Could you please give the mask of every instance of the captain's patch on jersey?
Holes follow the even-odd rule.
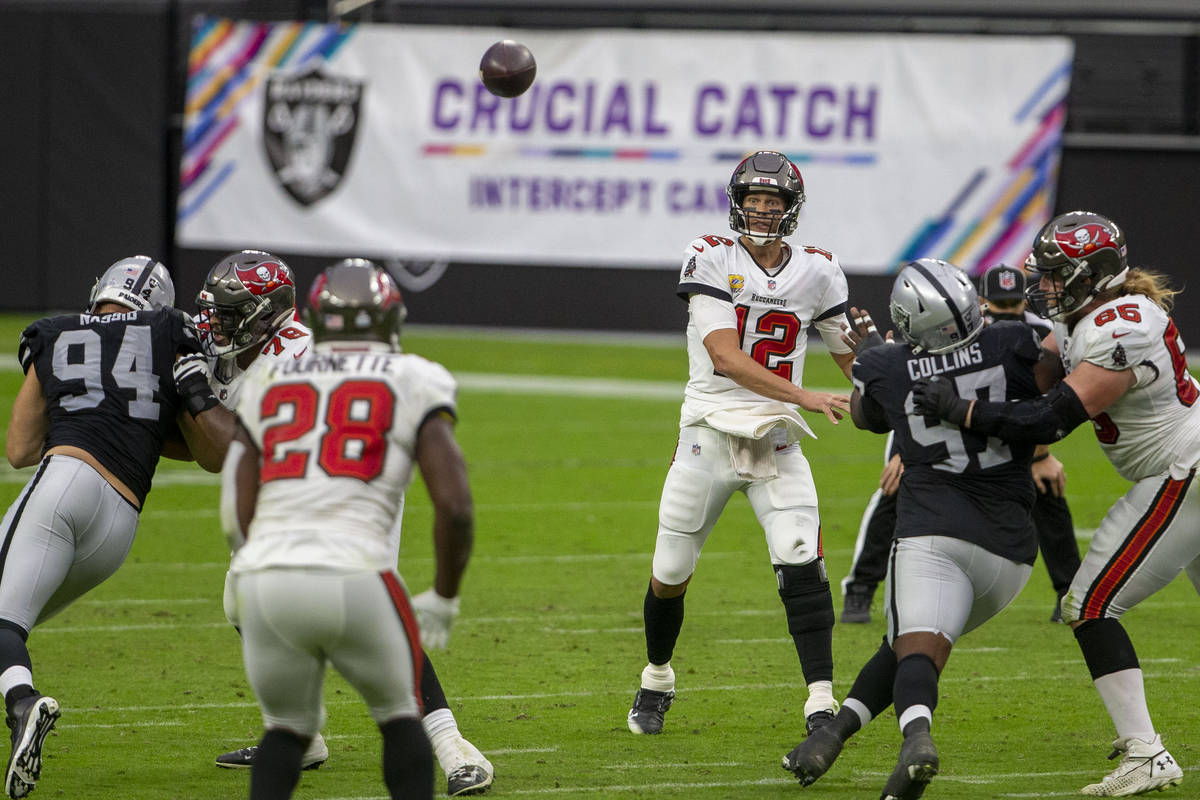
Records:
[[[735,293],[740,293],[744,287],[744,276],[737,274],[729,274],[729,283],[731,291]]]

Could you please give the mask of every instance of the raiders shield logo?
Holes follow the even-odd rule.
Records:
[[[362,81],[328,75],[317,65],[297,75],[277,74],[268,78],[264,105],[263,136],[267,157],[282,188],[301,205],[308,206],[323,198],[335,189],[345,172],[353,149],[361,113]]]

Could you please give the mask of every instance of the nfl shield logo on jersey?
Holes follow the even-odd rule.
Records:
[[[701,453],[701,445],[698,443],[694,443],[691,448],[693,456],[699,456]]]
[[[263,124],[263,140],[275,177],[290,196],[303,206],[309,206],[335,190],[346,170],[357,133],[363,82],[346,78],[326,75],[318,65],[296,75],[272,75],[266,83]]]

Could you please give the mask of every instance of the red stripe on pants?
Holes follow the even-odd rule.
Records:
[[[421,688],[424,655],[420,640],[419,626],[407,596],[395,573],[390,571],[384,571],[380,573],[407,635],[413,660],[414,690],[419,711],[424,716],[423,698]]]
[[[1112,597],[1129,573],[1136,568],[1148,548],[1153,545],[1165,525],[1172,519],[1176,506],[1182,501],[1188,481],[1169,479],[1160,491],[1156,501],[1139,526],[1135,528],[1122,547],[1111,561],[1109,566],[1094,583],[1081,614],[1081,619],[1097,619],[1103,616],[1104,611]]]

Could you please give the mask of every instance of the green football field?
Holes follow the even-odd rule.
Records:
[[[495,764],[495,797],[630,798],[876,798],[894,763],[900,736],[890,711],[853,739],[829,774],[806,790],[780,768],[780,758],[803,737],[805,689],[760,530],[744,497],[735,497],[707,545],[688,594],[686,619],[674,660],[678,692],[661,737],[636,737],[626,729],[625,717],[645,661],[641,614],[655,536],[659,490],[673,451],[686,364],[682,337],[639,341],[616,337],[554,336],[412,329],[405,333],[405,348],[445,364],[461,380],[459,438],[467,457],[476,506],[476,544],[449,650],[431,653],[462,730]],[[163,461],[132,552],[117,575],[30,635],[36,683],[64,706],[59,726],[46,743],[43,776],[33,798],[79,800],[222,800],[248,796],[248,773],[214,768],[216,754],[254,742],[261,734],[258,710],[244,678],[238,637],[222,616],[221,596],[228,555],[217,521],[218,480],[193,465]],[[1039,564],[1025,590],[1005,613],[961,640],[944,672],[933,730],[943,768],[926,793],[928,798],[1062,797],[1106,774],[1113,731],[1068,627],[1048,623],[1054,595]],[[1196,797],[1200,781],[1200,600],[1183,577],[1125,617],[1145,670],[1150,708],[1168,747],[1188,775],[1168,796]],[[808,415],[820,439],[804,443],[820,492],[826,560],[834,583],[847,572],[862,510],[882,467],[883,438]],[[332,672],[326,684],[328,763],[303,777],[295,796],[304,800],[385,799],[378,736],[359,698]],[[1082,540],[1126,486],[1101,455],[1090,431],[1082,429],[1054,448],[1068,469],[1068,493]],[[413,593],[427,589],[432,573],[429,500],[419,482],[409,493],[400,569]],[[837,696],[841,698],[884,631],[878,592],[871,625],[837,625],[834,636]],[[6,420],[21,377],[13,355],[23,318],[0,318],[0,349],[0,405]],[[806,385],[849,388],[826,354],[809,356]],[[5,507],[33,472],[5,466],[0,472]]]

